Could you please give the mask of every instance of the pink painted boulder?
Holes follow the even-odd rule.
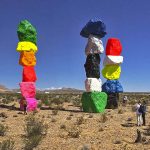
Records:
[[[20,84],[19,82],[21,92],[23,96],[23,97],[28,98],[34,98],[36,94],[36,92],[35,83],[33,82],[21,82]]]
[[[27,110],[28,112],[33,111],[37,109],[37,104],[38,104],[36,99],[34,98],[26,98],[27,102]]]

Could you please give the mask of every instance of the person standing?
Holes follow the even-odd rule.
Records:
[[[123,106],[126,106],[127,104],[128,99],[127,96],[124,96],[123,99]]]
[[[141,106],[142,114],[143,124],[145,127],[146,123],[145,117],[146,111],[146,101],[143,101]]]
[[[142,114],[140,110],[141,102],[139,101],[136,106],[136,110],[137,120],[137,126],[141,126],[142,124]]]
[[[27,115],[27,103],[26,99],[23,99],[23,103],[24,111],[24,115]]]

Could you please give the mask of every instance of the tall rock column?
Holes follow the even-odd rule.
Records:
[[[20,22],[18,26],[17,32],[19,40],[19,42],[17,46],[17,51],[20,52],[20,56],[19,63],[23,68],[22,75],[22,82],[19,83],[20,87],[21,95],[22,93],[23,98],[25,98],[27,102],[27,111],[34,111],[37,107],[37,102],[35,98],[36,94],[36,90],[35,83],[37,79],[36,74],[34,67],[36,64],[36,58],[35,54],[37,51],[37,47],[36,43],[37,39],[37,34],[36,30],[29,21],[25,20],[24,20]]]
[[[102,71],[102,76],[108,80],[103,84],[102,89],[102,91],[106,92],[108,96],[108,99],[107,108],[117,108],[118,106],[118,93],[123,92],[123,90],[122,86],[118,80],[120,78],[121,68],[120,64],[123,63],[123,56],[120,56],[122,51],[122,46],[119,39],[115,38],[109,38],[107,42],[106,49],[106,55],[103,62],[104,67]]]
[[[80,33],[80,35],[86,38],[88,38],[88,41],[85,50],[86,57],[86,61],[84,65],[87,79],[85,81],[85,86],[86,92],[83,93],[81,101],[82,101],[82,105],[84,113],[85,112],[92,112],[97,113],[102,112],[106,109],[105,108],[107,101],[107,95],[105,92],[101,92],[102,80],[101,82],[100,75],[100,54],[102,54],[104,50],[102,40],[101,42],[101,38],[105,36],[106,32],[105,33],[106,28],[104,23],[100,20],[90,20],[83,28]]]

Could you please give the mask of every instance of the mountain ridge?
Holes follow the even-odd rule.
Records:
[[[62,94],[67,93],[82,93],[84,90],[74,88],[68,87],[61,87],[57,88],[51,87],[49,88],[42,88],[44,89],[37,88],[36,91],[38,93],[58,93]],[[20,89],[18,88],[10,89],[5,86],[1,84],[0,85],[0,91],[1,93],[6,92],[20,93]]]

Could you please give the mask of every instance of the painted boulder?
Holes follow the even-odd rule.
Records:
[[[120,78],[121,68],[119,65],[107,65],[109,66],[105,66],[102,71],[102,73],[103,77],[109,80],[116,80]]]
[[[34,43],[30,42],[19,42],[17,46],[17,50],[18,52],[25,51],[30,51],[37,52],[37,47]]]
[[[29,66],[24,66],[23,69],[23,75],[22,82],[35,82],[37,79],[36,74],[34,68],[35,67]]]
[[[106,49],[106,55],[110,55],[117,56],[121,55],[122,50],[122,46],[119,39],[115,38],[109,38],[107,42]]]
[[[20,22],[18,26],[17,32],[19,40],[20,41],[29,41],[35,44],[36,44],[37,40],[37,33],[35,28],[28,20],[24,20]]]
[[[38,104],[36,99],[34,98],[26,98],[27,102],[27,111],[30,111],[28,112],[36,110],[37,108],[37,104]]]
[[[100,76],[100,69],[99,64],[85,64],[84,67],[85,67],[86,77],[89,78],[98,78],[99,80]]]
[[[21,51],[19,62],[20,65],[25,66],[35,66],[36,64],[36,60],[35,53],[31,51],[32,52],[24,51],[22,53]]]
[[[103,44],[100,38],[96,36],[92,35],[90,35],[88,39],[88,42],[85,49],[85,53],[88,57],[89,54],[100,54],[104,52],[104,49]]]
[[[123,56],[118,56],[106,55],[104,59],[103,63],[104,67],[106,65],[118,65],[123,63]]]
[[[35,83],[33,82],[21,82],[20,84],[19,82],[21,93],[23,96],[23,97],[28,98],[34,98],[36,94],[36,92]]]
[[[84,64],[100,64],[100,55],[98,54],[89,54],[86,59],[86,63]]]
[[[95,35],[96,35],[101,38],[105,36],[106,34],[106,26],[101,20],[97,19],[91,19],[83,28],[80,33],[80,35],[86,38],[88,38],[90,34]]]
[[[101,79],[93,78],[87,78],[85,81],[85,86],[86,92],[92,92],[96,91],[101,92],[102,88],[101,90],[102,84]]]
[[[87,79],[88,78],[100,78],[100,70],[99,66],[100,62],[100,55],[98,54],[89,54],[86,59],[86,63],[84,65]]]
[[[123,88],[119,81],[117,80],[107,80],[102,86],[102,91],[108,93],[119,93],[123,92]]]
[[[106,108],[109,109],[114,109],[118,108],[118,103],[119,97],[118,93],[107,93],[108,98],[107,99],[107,103]]]
[[[104,92],[84,92],[82,95],[81,101],[82,103],[83,111],[86,112],[91,112],[95,113],[104,112],[107,102],[107,94]]]

